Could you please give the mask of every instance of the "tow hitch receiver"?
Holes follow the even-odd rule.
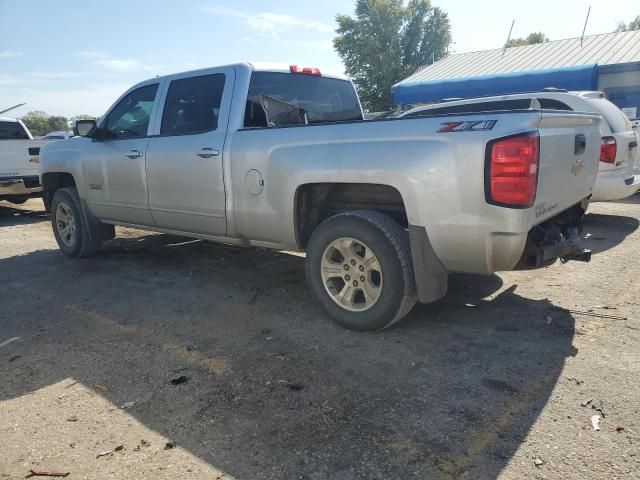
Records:
[[[535,227],[529,235],[523,256],[516,268],[519,269],[533,269],[548,266],[555,263],[559,258],[563,264],[571,260],[583,262],[590,262],[592,253],[591,250],[581,247],[580,242],[580,236],[577,228],[568,228],[564,234],[557,225],[549,225]]]

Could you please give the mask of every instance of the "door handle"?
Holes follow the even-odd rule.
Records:
[[[136,149],[129,151],[126,155],[128,158],[133,159],[139,158],[143,156],[143,153],[138,150],[134,150]]]
[[[200,149],[197,155],[203,158],[209,158],[213,157],[218,156],[220,155],[220,151],[209,147],[205,147],[205,148]]]
[[[579,134],[575,136],[574,152],[575,155],[579,155],[583,154],[586,150],[586,135],[582,134]]]

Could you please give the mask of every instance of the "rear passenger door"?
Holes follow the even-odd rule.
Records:
[[[151,139],[147,153],[147,180],[151,213],[158,227],[185,232],[214,235],[226,235],[226,204],[223,165],[223,154],[235,74],[234,68],[217,68],[204,71],[172,77],[168,83],[161,99],[162,108],[158,115],[156,135]]]

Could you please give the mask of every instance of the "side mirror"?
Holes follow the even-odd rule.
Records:
[[[81,120],[77,120],[73,128],[73,132],[75,136],[81,136],[85,137],[89,136],[91,132],[97,128],[96,120],[91,119],[83,119]]]

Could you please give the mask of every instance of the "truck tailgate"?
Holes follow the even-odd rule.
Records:
[[[540,138],[540,157],[537,194],[535,204],[535,224],[538,224],[572,206],[591,195],[598,169],[601,138],[599,127],[601,119],[598,115],[543,111],[538,127]]]

